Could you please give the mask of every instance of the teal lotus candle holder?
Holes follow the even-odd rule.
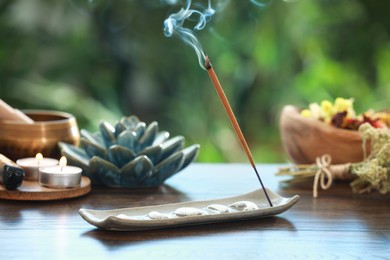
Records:
[[[100,124],[100,131],[92,133],[84,129],[80,131],[81,137],[79,146],[63,143],[59,143],[62,154],[67,157],[69,164],[81,167],[84,175],[90,178],[93,184],[111,187],[120,187],[129,188],[159,186],[167,179],[180,171],[186,167],[196,158],[200,145],[196,143],[184,149],[184,144],[185,140],[183,136],[178,136],[171,138],[169,132],[165,131],[158,131],[158,122],[153,122],[148,125],[134,116],[123,117],[113,126],[105,121]]]

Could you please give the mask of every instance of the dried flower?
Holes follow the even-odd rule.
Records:
[[[356,115],[353,105],[354,99],[352,98],[347,99],[339,97],[335,99],[334,103],[328,100],[321,101],[320,105],[317,103],[311,103],[308,109],[301,110],[301,115],[306,118],[311,118],[319,120],[324,122],[335,127],[340,128],[352,130],[357,130],[363,123],[367,122],[376,128],[380,128],[390,126],[390,114],[383,112],[377,113],[373,110],[369,110],[362,114]]]
[[[308,118],[312,117],[311,116],[311,113],[309,109],[305,109],[300,112],[300,113],[303,117]]]
[[[322,112],[325,122],[329,123],[330,122],[332,118],[335,113],[335,107],[331,102],[327,100],[323,100],[321,103],[321,108]]]
[[[309,109],[311,113],[311,117],[317,119],[321,119],[322,117],[322,111],[320,106],[316,103],[312,103],[310,104],[309,105]]]
[[[353,103],[354,101],[352,98],[348,99],[346,99],[338,97],[339,98],[336,98],[334,106],[336,111],[336,113],[344,112],[346,111],[348,115],[348,117],[353,118],[355,117],[355,112],[353,107]]]

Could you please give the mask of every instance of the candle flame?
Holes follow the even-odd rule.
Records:
[[[62,168],[66,166],[67,164],[67,160],[65,156],[63,156],[60,158],[59,165],[61,168]]]
[[[41,160],[43,160],[43,155],[41,153],[37,153],[35,157],[36,161],[37,160],[39,166]]]
[[[35,159],[39,161],[43,159],[43,155],[41,153],[37,153],[35,157]]]

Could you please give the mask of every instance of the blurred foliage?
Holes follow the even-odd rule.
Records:
[[[247,161],[206,72],[200,68],[193,50],[177,39],[165,38],[162,31],[163,20],[171,13],[178,11],[185,1],[165,0],[140,1],[86,0],[53,1],[35,0],[1,0],[0,5],[0,97],[13,106],[19,108],[50,109],[63,110],[76,115],[80,127],[96,131],[99,121],[105,120],[113,123],[123,115],[135,114],[144,122],[158,121],[161,129],[166,129],[174,135],[183,134],[189,142],[202,144],[198,161],[216,162],[223,161]],[[362,112],[369,108],[380,109],[389,107],[390,89],[390,19],[387,13],[390,1],[339,0],[295,1],[274,0],[261,8],[252,1],[212,1],[213,5],[222,7],[205,29],[197,34],[217,73],[239,121],[257,162],[281,162],[287,159],[279,139],[278,120],[280,110],[286,103],[304,107],[309,103],[337,97],[354,98],[357,112]]]

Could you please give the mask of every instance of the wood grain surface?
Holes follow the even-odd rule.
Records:
[[[381,195],[377,193],[361,195],[353,194],[347,183],[335,183],[328,191],[319,191],[319,198],[313,200],[311,182],[293,186],[285,186],[278,182],[284,178],[274,176],[279,165],[257,165],[265,185],[282,196],[288,197],[297,194],[302,198],[293,208],[278,216],[261,219],[187,227],[137,232],[116,232],[99,230],[84,221],[78,214],[79,208],[102,209],[110,209],[219,198],[238,195],[258,189],[259,184],[250,164],[198,164],[194,163],[168,181],[165,185],[155,188],[126,190],[93,187],[91,194],[78,198],[55,201],[18,201],[0,200],[0,259],[133,259],[333,259],[390,259],[390,195]]]

